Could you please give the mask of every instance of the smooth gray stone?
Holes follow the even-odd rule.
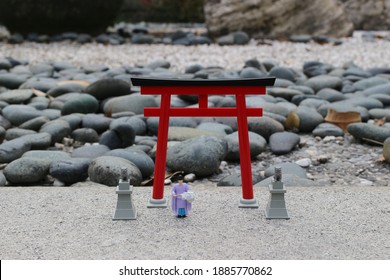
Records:
[[[46,132],[42,132],[42,133],[31,134],[20,137],[27,143],[32,146],[31,147],[30,149],[35,150],[43,150],[49,148],[52,142],[50,134]]]
[[[125,148],[134,144],[135,136],[136,136],[135,131],[130,123],[123,123],[119,122],[119,123],[110,124],[110,129],[116,133],[119,137],[122,143],[121,147]]]
[[[289,88],[294,85],[294,82],[293,82],[289,80],[277,78],[275,81],[274,86],[280,88]]]
[[[63,116],[59,118],[59,120],[63,120],[67,122],[70,126],[72,131],[76,129],[81,125],[82,121],[82,119],[84,116],[80,114],[73,114],[71,115]]]
[[[121,178],[121,169],[126,167],[130,182],[132,185],[137,186],[141,184],[142,180],[142,175],[140,170],[134,164],[129,161],[125,159],[116,157],[108,156],[102,156],[93,160],[90,165],[88,169],[88,174],[91,181],[109,186],[117,186],[120,178]]]
[[[371,77],[372,75],[371,73],[363,69],[356,67],[352,67],[347,69],[346,69],[343,75],[344,77],[351,76],[356,76],[360,77],[367,78]]]
[[[170,62],[169,62],[165,60],[160,59],[151,62],[144,66],[147,68],[155,70],[155,69],[159,68],[163,68],[167,69],[170,68],[171,65]]]
[[[31,99],[33,95],[33,91],[29,89],[22,89],[20,90],[13,90],[0,93],[0,101],[3,101],[8,103],[9,104],[15,104],[26,103]]]
[[[327,88],[323,88],[325,89],[322,89],[315,95],[321,98],[330,102],[334,102],[344,100],[346,99],[345,95],[338,91],[333,89]]]
[[[74,158],[88,158],[93,159],[103,155],[110,151],[110,150],[107,146],[103,145],[93,145],[89,146],[85,146],[75,149],[74,150],[71,154],[71,157]]]
[[[382,94],[373,94],[369,96],[372,98],[374,98],[378,100],[385,106],[390,106],[390,95]]]
[[[193,74],[205,68],[202,65],[198,64],[190,64],[192,65],[188,65],[185,69],[185,73],[189,73]]]
[[[388,123],[390,120],[390,108],[388,109],[374,108],[376,109],[373,109],[369,110],[370,118],[373,119],[378,119],[385,118],[385,119]]]
[[[61,114],[64,115],[68,115],[74,113],[84,113],[82,114],[94,113],[98,110],[99,104],[98,100],[94,97],[91,95],[87,94],[83,94],[78,97],[67,101],[68,102],[65,102],[61,110]]]
[[[262,78],[266,76],[266,74],[258,69],[257,69],[253,67],[247,67],[242,70],[241,69],[240,76],[242,78]]]
[[[233,45],[234,43],[234,36],[231,34],[227,34],[229,35],[225,35],[218,38],[217,41],[218,45],[222,46],[229,45]]]
[[[56,109],[61,110],[65,103],[70,100],[75,99],[76,99],[82,95],[82,93],[76,92],[71,92],[59,96],[55,98],[50,102],[49,107],[53,109]]]
[[[363,107],[369,110],[375,108],[383,108],[383,104],[377,99],[369,97],[353,97],[342,101],[335,102],[334,101],[332,105],[336,105],[341,104],[347,106],[349,105],[354,106],[358,106]]]
[[[218,187],[238,186],[242,186],[242,179],[241,175],[237,174],[231,174],[226,177],[222,178],[217,184]],[[252,174],[252,183],[253,185],[259,182],[264,179],[261,175],[257,174]]]
[[[337,137],[340,136],[344,136],[344,131],[339,127],[333,124],[329,123],[320,123],[312,132],[312,133],[314,136],[318,136],[323,138],[327,136],[333,136]]]
[[[54,67],[55,71],[59,71],[68,70],[70,69],[77,70],[76,66],[70,63],[71,62],[63,61],[55,61],[57,62],[53,62],[52,65]]]
[[[249,117],[248,120],[248,127],[249,131],[254,132],[264,137],[267,141],[271,135],[277,132],[281,132],[285,130],[282,124],[275,120],[269,117],[265,116],[259,118],[255,117]]]
[[[122,144],[122,142],[119,136],[116,132],[112,130],[108,130],[103,133],[102,134],[100,137],[99,144],[102,145],[107,146],[110,150],[115,149],[124,148],[124,146]]]
[[[317,110],[308,107],[300,106],[297,110],[296,112],[298,116],[300,121],[299,124],[299,131],[302,132],[312,132],[314,128],[324,121],[324,119],[321,114],[318,113]]]
[[[15,160],[8,164],[4,170],[4,174],[8,182],[14,185],[22,184],[29,184],[38,183],[44,180],[49,171],[50,161],[44,159],[27,157],[23,157]]]
[[[289,38],[290,41],[296,43],[309,43],[311,41],[312,37],[309,35],[291,35]]]
[[[37,132],[33,130],[24,129],[18,128],[11,128],[6,131],[5,139],[9,141],[20,137],[25,135],[36,134]]]
[[[305,95],[300,91],[289,88],[285,88],[271,87],[267,89],[267,94],[268,94],[275,97],[281,97],[289,101],[291,101],[292,98],[297,95]]]
[[[19,87],[21,89],[30,89],[34,88],[35,89],[46,93],[46,92],[57,85],[55,80],[53,79],[41,79],[33,78],[28,80]]]
[[[0,143],[2,143],[5,138],[6,132],[5,127],[4,129],[1,125],[0,127]]]
[[[354,83],[354,87],[359,91],[363,91],[370,88],[384,84],[389,83],[389,80],[384,78],[375,76],[376,77],[373,77],[361,80]]]
[[[115,149],[105,154],[105,156],[111,156],[123,158],[130,161],[131,162],[136,165],[141,172],[142,174],[143,179],[146,179],[150,177],[154,172],[154,166],[155,168],[154,162],[150,156],[149,156],[145,153],[141,151],[137,151],[133,149],[132,150],[128,149]]]
[[[225,136],[225,134],[223,133],[197,129],[196,128],[184,127],[170,127],[168,133],[168,141],[182,141],[202,136],[213,136],[221,138]]]
[[[390,163],[390,138],[387,138],[384,143],[383,150],[383,155],[386,161],[386,162]]]
[[[47,117],[51,120],[57,120],[60,116],[61,118],[61,111],[56,109],[44,109],[43,111],[42,109],[42,114]]]
[[[390,128],[389,128],[382,126],[377,126],[372,124],[362,123],[353,123],[349,125],[348,125],[347,129],[349,133],[353,136],[358,139],[363,140],[367,139],[376,141],[377,142],[384,143],[385,140],[390,137]]]
[[[91,84],[87,87],[84,90],[84,92],[88,93],[98,99],[101,100],[112,97],[119,96],[129,95],[131,93],[130,88],[130,83],[122,80],[108,78],[110,79],[102,79],[95,82]]]
[[[250,37],[249,36],[246,32],[242,31],[237,31],[232,33],[234,40],[234,44],[241,45],[245,45],[250,41]]]
[[[44,116],[40,116],[27,121],[23,123],[19,126],[19,128],[32,130],[37,131],[46,123],[50,121],[49,118],[48,118]]]
[[[363,93],[367,95],[372,94],[380,93],[385,94],[390,94],[390,82],[389,82],[387,83],[386,83],[371,87],[363,91]]]
[[[71,133],[71,129],[69,123],[63,120],[54,120],[46,123],[40,128],[39,132],[46,132],[50,134],[52,138],[52,144],[61,142],[63,138],[69,136]]]
[[[5,177],[2,170],[1,172],[0,170],[0,186],[6,186],[7,182]]]
[[[97,132],[94,129],[90,128],[80,128],[73,131],[72,130],[71,136],[74,140],[79,142],[86,143],[95,143],[99,142],[99,136]]]
[[[234,133],[228,135],[223,138],[227,141],[228,147],[228,152],[225,158],[225,160],[230,161],[235,161],[240,160],[240,154],[239,139],[238,132],[234,132]],[[267,142],[262,136],[256,133],[249,131],[248,131],[250,151],[250,155],[252,159],[253,158],[260,154],[262,152],[266,150]]]
[[[134,34],[133,34],[131,38],[131,42],[134,44],[151,44],[153,43],[155,38],[148,34],[136,33]]]
[[[294,82],[295,80],[295,75],[293,70],[289,68],[280,66],[276,66],[272,68],[268,74],[270,75],[268,76],[273,76],[277,78],[284,79]]]
[[[1,144],[0,147],[0,163],[8,163],[13,161],[21,157],[24,153],[28,151],[31,147],[30,143],[29,143],[22,138],[16,138],[18,139],[11,140]]]
[[[8,70],[13,67],[12,66],[12,65],[8,59],[4,58],[0,58],[0,70]]]
[[[289,86],[289,88],[300,91],[306,95],[314,95],[315,93],[313,89],[309,87],[302,85],[292,85],[294,86]]]
[[[329,104],[330,102],[326,100],[318,99],[308,98],[304,100],[301,101],[299,105],[301,108],[301,106],[308,107],[316,109],[325,104]]]
[[[342,85],[342,81],[340,78],[327,75],[320,75],[311,78],[305,82],[305,85],[310,87],[316,92],[320,91],[321,89],[326,88],[341,89]]]
[[[125,96],[115,97],[107,101],[104,105],[103,109],[105,114],[111,114],[128,111],[137,114],[144,114],[144,107],[157,107],[156,100],[151,96],[142,95],[134,94]]]
[[[30,64],[29,68],[32,74],[35,75],[39,74],[44,73],[48,74],[48,76],[52,76],[54,72],[54,67],[51,65],[44,63],[39,63],[35,64]]]
[[[70,158],[68,159],[59,160],[51,162],[49,169],[49,174],[53,177],[57,179],[67,185],[70,185],[79,182],[85,181],[88,177],[88,169],[92,159],[86,158]]]
[[[307,99],[312,99],[323,100],[323,99],[315,95],[297,95],[292,98],[291,103],[296,105],[300,105],[301,102]]]
[[[116,119],[113,120],[110,124],[110,129],[112,129],[119,123],[124,123],[130,125],[134,130],[136,135],[145,135],[147,131],[147,127],[146,122],[141,118],[143,117],[134,116],[130,116],[132,117],[123,117]]]
[[[194,128],[198,127],[196,121],[192,118],[171,117],[170,119],[169,117],[169,126],[172,127],[180,127]],[[157,135],[158,131],[159,122],[159,118],[155,117],[149,117],[146,122],[149,133],[156,135]]]
[[[292,174],[301,178],[307,178],[306,171],[302,167],[295,163],[287,162],[285,163],[277,164],[269,167],[265,170],[264,175],[267,178],[271,176],[274,176],[275,172],[275,167],[281,167],[282,169],[282,182],[283,180],[283,176],[287,174]]]
[[[228,149],[226,141],[215,137],[199,137],[184,141],[168,148],[167,157],[167,167],[174,171],[183,171],[186,173],[193,173],[200,177],[211,175],[218,171],[221,161],[226,155]]]
[[[40,150],[36,150],[34,151],[29,151],[23,154],[22,158],[26,157],[35,158],[39,158],[47,161],[51,163],[51,162],[59,160],[68,159],[70,158],[70,155],[68,153],[60,151]]]
[[[284,185],[284,186],[287,190],[288,193],[288,187],[309,187],[322,186],[323,184],[308,179],[302,178],[293,174],[284,174],[286,175],[282,175],[282,181]],[[271,183],[273,179],[272,177],[269,177],[258,183],[253,186],[256,187],[264,187],[268,188],[268,187]]]
[[[197,129],[202,130],[210,131],[228,135],[229,134],[233,133],[233,129],[229,126],[222,124],[210,122],[203,122],[197,126]]]
[[[296,107],[294,104],[285,102],[274,103],[270,103],[266,102],[263,106],[257,106],[263,109],[263,112],[265,112],[277,114],[282,116],[285,117],[292,111],[296,109]],[[289,104],[288,105],[288,106],[285,105]]]
[[[75,83],[66,83],[68,84],[64,84],[56,86],[50,89],[47,93],[49,95],[53,97],[57,97],[64,94],[74,92],[83,92],[83,91],[85,88],[85,86]]]
[[[23,123],[34,118],[39,117],[43,115],[42,111],[39,111],[32,107],[25,105],[10,105],[2,109],[2,113],[5,118],[10,121],[13,125],[18,126]]]
[[[85,128],[91,128],[93,129],[99,134],[106,131],[108,129],[112,119],[104,116],[103,115],[93,114],[86,114],[82,119],[82,127]]]
[[[8,89],[16,89],[18,88],[28,80],[29,76],[27,75],[22,75],[14,73],[0,73],[0,86],[2,86]]]
[[[297,134],[290,132],[278,132],[273,134],[272,134],[269,139],[269,146],[273,154],[277,155],[281,155],[290,153],[299,143],[300,142],[300,138]]]

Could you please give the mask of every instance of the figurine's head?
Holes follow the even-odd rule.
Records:
[[[179,184],[183,183],[183,176],[182,175],[178,175],[177,179],[178,183],[181,183]]]

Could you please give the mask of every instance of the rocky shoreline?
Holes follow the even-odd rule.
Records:
[[[336,184],[350,186],[388,186],[389,158],[389,141],[382,145],[390,136],[390,68],[386,52],[390,42],[375,35],[370,43],[360,33],[337,46],[274,41],[266,42],[252,41],[246,46],[223,47],[217,45],[189,46],[123,44],[118,46],[90,43],[82,45],[69,42],[42,44],[29,42],[18,45],[0,43],[0,160],[1,164],[0,185],[71,185],[81,181],[88,180],[107,185],[116,185],[121,167],[127,166],[134,186],[149,181],[153,172],[158,119],[142,117],[143,108],[159,106],[159,98],[138,95],[139,89],[130,85],[130,76],[145,76],[159,78],[200,78],[205,79],[277,77],[275,86],[268,88],[266,96],[246,98],[250,106],[263,107],[264,118],[248,118],[249,125],[254,182],[263,185],[272,173],[272,165],[283,164],[286,177],[291,186],[327,186]],[[219,185],[236,185],[240,183],[237,125],[233,118],[172,118],[170,125],[168,158],[167,165],[173,171],[183,171],[187,174],[194,173],[189,180],[210,181]],[[355,112],[363,122],[349,125],[345,131],[326,120],[329,108],[339,112]],[[234,107],[235,101],[231,96],[209,97],[210,106],[223,107]],[[183,99],[174,97],[171,106],[180,107],[195,106],[197,99]],[[190,153],[199,146],[205,147],[194,160]]]

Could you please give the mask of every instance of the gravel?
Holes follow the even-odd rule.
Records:
[[[119,221],[112,220],[117,198],[113,188],[91,183],[81,183],[78,188],[38,187],[19,188],[13,187],[0,189],[0,209],[2,214],[0,221],[0,259],[223,259],[388,259],[390,252],[390,242],[388,237],[390,232],[390,189],[382,187],[328,187],[288,188],[285,198],[290,220],[266,220],[264,212],[269,194],[266,188],[255,188],[255,196],[261,206],[257,209],[248,209],[238,208],[238,202],[241,195],[241,188],[233,187],[220,188],[209,184],[198,184],[191,187],[197,196],[193,204],[193,210],[186,219],[177,219],[170,209],[155,209],[146,208],[147,201],[151,194],[151,187],[139,187],[134,189],[133,200],[138,214],[137,220]],[[166,197],[169,192],[168,186],[165,191]]]
[[[145,45],[127,44],[115,46],[90,43],[82,45],[75,43],[66,42],[46,44],[40,44],[27,42],[19,45],[13,45],[0,43],[0,53],[5,57],[9,56],[27,60],[31,63],[46,61],[67,61],[77,66],[96,65],[108,65],[112,67],[131,65],[145,65],[150,62],[162,59],[168,60],[171,64],[171,69],[175,72],[183,72],[188,65],[197,63],[206,66],[221,66],[227,69],[241,69],[244,65],[244,61],[255,57],[260,61],[271,59],[278,61],[281,65],[296,68],[301,68],[304,61],[317,60],[337,66],[341,66],[345,63],[352,61],[363,68],[387,66],[388,49],[390,48],[390,40],[377,40],[373,42],[362,41],[362,32],[355,32],[353,37],[343,39],[343,45],[335,46],[330,44],[322,45],[315,43],[306,44],[278,41],[268,41],[264,44],[253,40],[246,46],[224,46],[212,45],[190,46],[186,47],[169,45]]]

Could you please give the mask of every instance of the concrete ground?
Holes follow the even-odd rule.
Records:
[[[191,189],[196,193],[196,199],[193,204],[193,210],[186,219],[177,219],[170,209],[152,209],[145,207],[151,195],[152,187],[134,187],[133,199],[138,215],[137,220],[113,221],[112,217],[116,206],[117,196],[113,187],[108,187],[88,182],[71,187],[0,187],[0,259],[25,259],[29,260],[44,259],[111,259],[115,260],[130,259],[266,259],[270,260],[279,259],[376,259],[390,259],[390,188],[386,187],[287,187],[286,202],[291,220],[266,220],[264,211],[269,197],[268,189],[264,187],[255,187],[255,197],[260,205],[258,209],[248,209],[238,208],[238,203],[241,196],[241,187],[217,187],[213,185],[192,184]],[[168,197],[170,187],[166,187],[165,196]]]

